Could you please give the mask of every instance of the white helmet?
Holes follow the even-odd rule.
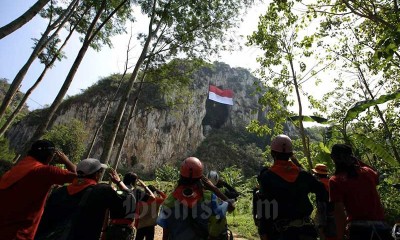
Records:
[[[289,153],[293,152],[293,147],[291,139],[286,135],[282,134],[277,136],[272,140],[271,146],[271,150],[281,153]]]
[[[219,176],[217,172],[218,171],[210,171],[207,176],[208,179],[215,185],[217,184],[219,180]]]

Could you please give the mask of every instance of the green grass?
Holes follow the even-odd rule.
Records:
[[[228,222],[229,229],[233,232],[237,234],[238,236],[251,240],[259,239],[256,226],[255,225],[251,214],[245,214],[239,215],[234,213],[230,213],[227,218]]]

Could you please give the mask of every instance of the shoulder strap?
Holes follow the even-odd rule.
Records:
[[[67,240],[71,238],[73,231],[73,225],[76,221],[80,214],[82,209],[86,204],[88,198],[93,189],[93,186],[89,186],[83,191],[85,191],[79,202],[78,207],[73,213],[69,221],[68,221],[66,229],[59,240]]]

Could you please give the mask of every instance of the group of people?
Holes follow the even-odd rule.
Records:
[[[134,172],[127,173],[122,181],[115,170],[111,169],[109,173],[109,179],[118,188],[116,189],[110,184],[98,183],[108,166],[96,159],[90,158],[82,160],[75,166],[64,153],[56,149],[53,143],[47,140],[39,140],[32,145],[26,157],[21,160],[0,178],[0,239],[9,240],[39,240],[43,239],[97,240],[154,239],[154,229],[156,224],[163,226],[163,239],[221,239],[226,233],[226,212],[234,209],[234,201],[225,196],[215,185],[220,185],[228,188],[227,192],[234,198],[238,196],[237,192],[217,175],[213,171],[210,175],[214,183],[203,175],[203,165],[200,160],[194,157],[189,157],[182,162],[180,170],[181,176],[173,193],[168,196],[153,186],[147,186]],[[49,163],[53,161],[65,165],[65,170]]]
[[[40,140],[33,144],[28,154],[0,178],[0,239],[10,240],[57,239],[89,240],[128,239],[154,239],[154,228],[157,223],[163,230],[162,240],[208,240],[233,239],[227,228],[226,213],[235,210],[235,202],[239,194],[234,188],[222,180],[216,171],[211,171],[205,178],[203,164],[198,158],[190,157],[182,161],[180,168],[180,177],[173,191],[168,196],[153,186],[148,186],[134,173],[127,173],[122,181],[115,170],[109,171],[109,179],[117,187],[99,182],[107,166],[92,158],[82,160],[75,166],[66,155],[56,149],[52,141]],[[279,135],[271,141],[271,152],[274,162],[271,167],[262,169],[257,178],[259,185],[253,195],[253,215],[261,240],[316,240],[317,238],[329,240],[391,240],[390,228],[384,221],[384,213],[376,187],[379,179],[377,171],[354,157],[350,146],[343,144],[334,144],[330,155],[335,165],[335,171],[332,177],[328,178],[328,168],[323,164],[317,164],[311,172],[305,171],[293,154],[292,140],[287,135]],[[314,209],[309,197],[309,193],[315,193],[316,214],[313,219],[311,215]],[[65,165],[65,170],[49,164],[52,160]]]
[[[259,187],[254,193],[253,206],[253,214],[261,240],[316,240],[317,238],[331,240],[387,240],[391,239],[391,228],[384,222],[384,211],[376,188],[379,180],[378,174],[376,170],[354,157],[350,146],[343,144],[337,144],[333,145],[330,156],[335,166],[335,171],[332,177],[328,178],[328,171],[326,165],[318,163],[311,172],[305,171],[293,155],[293,147],[291,139],[285,135],[279,135],[271,142],[271,152],[274,162],[272,166],[261,171],[258,177]],[[309,193],[314,193],[316,198],[316,217],[312,218],[313,207],[308,196]]]

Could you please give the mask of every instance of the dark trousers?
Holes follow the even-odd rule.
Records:
[[[150,240],[154,240],[155,226],[150,226],[148,227],[144,227],[137,230],[136,236],[135,240],[145,240],[143,239]]]
[[[317,240],[317,233],[314,227],[315,226],[305,226],[301,227],[291,227],[287,229],[287,230],[273,236],[269,237],[269,239],[274,240]]]
[[[392,236],[391,235],[391,230],[389,227],[375,226],[377,227],[365,226],[351,226],[349,229],[349,235],[348,239],[351,240],[393,240]]]

